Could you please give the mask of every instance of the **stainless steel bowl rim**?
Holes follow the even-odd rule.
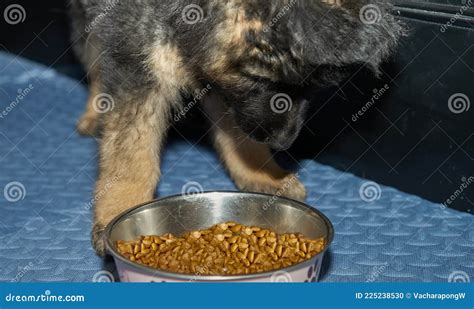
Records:
[[[220,194],[229,194],[238,195],[242,197],[261,196],[265,196],[279,200],[285,200],[292,203],[292,207],[308,210],[322,219],[326,225],[328,233],[326,240],[326,245],[324,250],[309,260],[281,269],[259,273],[244,275],[240,275],[218,276],[214,275],[210,276],[200,275],[185,274],[163,271],[147,266],[135,263],[126,258],[119,253],[111,242],[110,236],[114,227],[119,221],[124,220],[133,213],[153,207],[161,207],[154,205],[155,203],[184,196],[183,194],[179,194],[160,198],[139,205],[127,210],[116,217],[108,224],[104,231],[104,238],[107,250],[114,258],[119,260],[135,271],[146,275],[184,281],[240,281],[257,279],[261,278],[270,277],[274,274],[280,272],[290,273],[297,270],[302,269],[314,264],[315,260],[326,252],[333,240],[334,234],[334,229],[330,220],[320,211],[302,202],[286,198],[268,194],[248,192],[230,191],[208,191],[192,195],[196,197],[205,195]]]

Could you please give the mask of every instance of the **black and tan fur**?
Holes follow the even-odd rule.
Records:
[[[200,102],[212,123],[215,146],[237,186],[243,190],[271,193],[279,192],[288,197],[303,200],[306,194],[304,187],[292,174],[279,167],[272,157],[270,149],[286,149],[295,140],[304,122],[304,115],[309,103],[299,95],[305,87],[322,87],[339,83],[353,65],[365,65],[377,73],[379,65],[393,50],[403,30],[401,25],[390,15],[386,14],[388,7],[385,1],[295,0],[109,0],[71,0],[74,47],[89,73],[90,95],[86,112],[79,122],[78,129],[82,134],[94,134],[101,128],[100,159],[100,172],[96,187],[95,219],[93,233],[93,244],[98,253],[104,254],[104,247],[101,235],[104,227],[116,215],[134,205],[151,200],[160,176],[160,153],[173,113],[182,107],[182,94],[191,94],[209,84],[213,90]],[[376,4],[383,15],[377,23],[369,25],[362,23],[359,17],[360,9],[366,4]],[[269,102],[277,93],[284,93],[291,97],[292,108],[283,113],[274,113]],[[93,107],[94,100],[100,93],[106,93],[114,99],[114,109],[100,115]],[[189,4],[197,6],[203,11],[197,22],[189,23],[182,16]]]

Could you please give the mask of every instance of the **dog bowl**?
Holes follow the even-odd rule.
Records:
[[[115,218],[107,227],[104,235],[108,252],[114,257],[121,282],[213,282],[217,281],[238,282],[314,282],[318,280],[324,255],[333,238],[333,226],[327,217],[317,210],[297,201],[263,194],[230,192],[211,192],[189,195],[180,195],[163,198],[131,209]],[[244,275],[212,276],[179,274],[159,270],[135,263],[120,255],[116,248],[116,241],[121,240],[131,241],[138,238],[142,235],[161,235],[167,233],[180,235],[188,231],[202,229],[227,221],[234,221],[245,225],[269,228],[278,233],[302,233],[307,237],[316,239],[322,237],[326,238],[326,246],[323,251],[309,260],[275,271]]]

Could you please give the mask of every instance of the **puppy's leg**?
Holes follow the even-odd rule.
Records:
[[[240,190],[247,191],[275,194],[299,200],[304,200],[306,196],[306,192],[304,186],[298,179],[296,175],[282,169],[273,159],[270,149],[267,145],[258,143],[252,140],[237,128],[233,120],[223,109],[223,103],[216,97],[210,97],[205,101],[204,106],[207,114],[213,123],[213,132],[214,144],[235,183]]]
[[[95,195],[96,199],[94,225],[92,233],[92,240],[94,248],[99,255],[105,255],[105,250],[102,235],[105,226],[117,215],[135,205],[151,200],[160,176],[160,170],[159,166],[161,146],[169,125],[169,118],[171,103],[165,99],[163,92],[157,93],[151,91],[147,94],[140,94],[141,97],[121,98],[121,102],[117,102],[117,109],[105,114],[103,126],[103,137],[100,147],[100,174],[97,182]]]
[[[97,70],[96,72],[90,72],[89,76],[89,96],[84,114],[83,114],[78,122],[77,127],[77,131],[82,135],[88,136],[92,136],[96,134],[99,128],[100,116],[96,105],[98,104],[97,100],[101,92],[100,75]]]
[[[85,112],[81,117],[77,125],[77,131],[83,135],[95,135],[99,127],[100,117],[98,102],[99,96],[102,90],[101,84],[100,67],[100,59],[102,55],[101,50],[101,45],[97,36],[92,32],[84,43],[83,48],[80,53],[81,60],[87,70],[89,82],[89,95]]]
[[[103,62],[104,68],[104,79],[110,75],[121,76],[128,76],[126,80],[114,79],[122,82],[110,90],[114,95],[115,108],[102,115],[103,136],[100,147],[100,172],[96,187],[96,198],[92,236],[93,245],[99,255],[105,255],[105,249],[102,235],[104,228],[115,216],[135,205],[151,200],[160,176],[160,151],[170,123],[172,109],[181,99],[181,92],[189,90],[194,82],[181,57],[177,48],[173,45],[157,42],[142,52],[148,55],[146,62],[141,59],[133,66],[125,66],[120,63]],[[130,61],[137,61],[127,50],[122,50],[117,46],[116,51],[122,53],[121,57],[129,57]],[[114,87],[109,81],[109,87]],[[108,58],[113,61],[114,57]]]

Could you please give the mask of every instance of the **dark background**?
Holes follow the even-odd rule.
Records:
[[[465,180],[474,175],[474,106],[464,113],[454,115],[448,107],[449,98],[454,94],[461,93],[469,97],[472,106],[474,99],[474,12],[472,7],[443,33],[440,28],[468,2],[463,0],[432,0],[428,1],[396,1],[396,12],[410,27],[410,36],[403,41],[397,54],[384,66],[381,78],[377,79],[363,70],[354,73],[341,87],[318,91],[302,135],[286,156],[298,159],[312,159],[378,182],[388,185],[442,204],[458,189]],[[0,9],[2,14],[5,7],[13,3],[21,4],[27,10],[27,17],[24,23],[13,26],[7,24],[0,18],[0,49],[40,62],[74,78],[85,81],[85,74],[72,53],[68,39],[67,1],[61,0],[33,1],[0,1]],[[383,88],[386,83],[391,88],[359,121],[353,122],[350,118],[373,96],[373,90]],[[455,209],[472,212],[474,205],[474,183],[452,204]],[[188,135],[196,134],[196,128],[186,125],[177,129]]]

